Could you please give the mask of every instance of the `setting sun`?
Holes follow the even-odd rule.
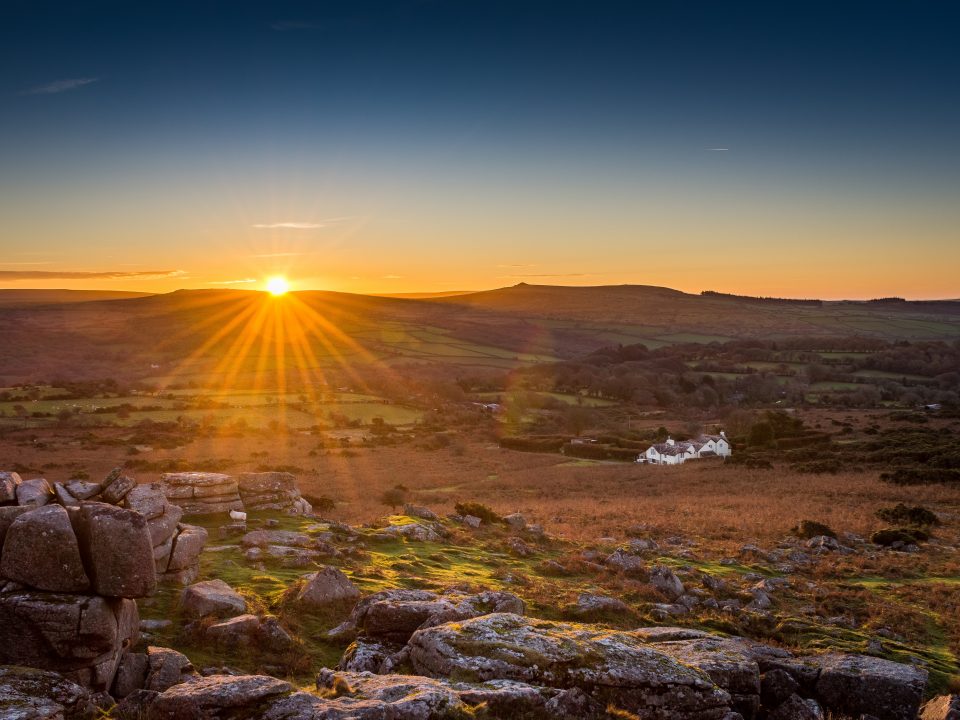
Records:
[[[280,296],[286,294],[290,288],[288,281],[282,277],[277,276],[267,279],[267,289],[270,294],[274,296]]]

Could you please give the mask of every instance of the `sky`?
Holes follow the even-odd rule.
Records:
[[[636,284],[790,297],[960,298],[960,6],[950,2],[797,2],[482,0],[298,2],[171,2],[4,0],[0,5],[0,289],[31,287],[169,291],[180,288],[263,288],[267,277],[283,274],[294,288],[391,293],[494,288],[521,282],[572,285]]]

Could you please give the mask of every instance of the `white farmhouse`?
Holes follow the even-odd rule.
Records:
[[[719,435],[701,435],[694,440],[677,442],[668,436],[666,442],[653,444],[642,454],[637,457],[637,462],[664,465],[674,465],[681,464],[688,460],[702,458],[731,456],[732,450],[725,434],[722,430]]]
[[[691,443],[683,442],[678,443],[668,436],[666,442],[652,445],[643,456],[645,462],[656,464],[681,464],[688,459],[697,457],[696,451]]]

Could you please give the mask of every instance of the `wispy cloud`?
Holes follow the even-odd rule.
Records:
[[[712,148],[708,148],[709,151],[716,152],[724,152],[729,151],[729,148],[725,147],[714,147]]]
[[[259,229],[293,229],[297,230],[316,229],[325,227],[325,223],[303,222],[276,222],[274,223],[263,223],[253,224],[252,227]]]
[[[244,278],[240,279],[217,281],[211,281],[207,284],[218,285],[248,284],[249,284],[258,282],[256,278]]]
[[[277,252],[273,253],[269,253],[253,254],[248,257],[256,258],[265,258],[288,257],[300,256],[306,254],[301,252]]]
[[[400,279],[403,277],[399,275],[390,274],[382,276],[383,279]]]
[[[504,268],[530,268],[537,266],[534,264],[498,264],[497,267]]]
[[[510,278],[518,278],[539,277],[543,278],[560,277],[585,277],[592,276],[594,273],[543,273],[541,274],[525,273],[523,274],[514,274],[503,276]]]
[[[104,271],[98,272],[76,271],[37,271],[15,270],[0,270],[0,281],[39,280],[48,280],[71,279],[81,280],[94,279],[122,279],[127,278],[154,279],[183,276],[185,272],[181,270],[120,271]]]
[[[98,81],[100,78],[92,77],[86,78],[71,78],[58,80],[42,85],[36,86],[25,91],[21,94],[28,95],[38,95],[55,94],[64,92],[82,87]]]

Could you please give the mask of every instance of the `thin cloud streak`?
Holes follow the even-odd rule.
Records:
[[[321,223],[295,222],[279,222],[277,223],[263,223],[253,224],[252,227],[259,229],[294,229],[299,230],[324,228],[326,226]]]
[[[563,277],[586,277],[594,275],[593,273],[558,273],[554,274],[548,273],[538,274],[529,273],[525,274],[514,274],[503,276],[501,277],[514,278],[538,277],[542,278]]]
[[[0,270],[0,281],[37,280],[50,280],[71,279],[76,280],[99,279],[122,279],[127,278],[156,279],[185,276],[185,272],[181,270],[122,271],[107,271],[97,272],[75,271],[38,271]]]
[[[24,95],[41,95],[56,94],[79,88],[92,83],[97,82],[99,78],[94,77],[92,78],[72,78],[57,80],[44,85],[34,87],[23,92]]]
[[[243,279],[239,279],[219,281],[211,281],[207,284],[216,285],[222,285],[245,284],[256,283],[258,279],[252,278],[245,278]]]

